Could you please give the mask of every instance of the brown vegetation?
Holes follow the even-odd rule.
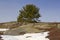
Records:
[[[60,40],[60,29],[58,28],[51,28],[50,31],[48,38],[51,40]]]

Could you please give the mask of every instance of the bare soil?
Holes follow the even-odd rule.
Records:
[[[48,31],[50,31],[49,36],[46,38],[49,38],[51,40],[60,40],[60,29],[58,28],[52,28]]]

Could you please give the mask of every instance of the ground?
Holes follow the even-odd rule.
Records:
[[[51,40],[60,40],[60,29],[58,28],[52,28],[48,31],[50,31],[49,36],[46,38],[49,38]]]

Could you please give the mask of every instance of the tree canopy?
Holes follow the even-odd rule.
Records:
[[[39,13],[39,8],[32,4],[28,4],[25,6],[20,10],[19,11],[19,15],[17,19],[18,22],[25,22],[23,21],[28,22],[37,22],[39,17],[41,17],[41,15]]]

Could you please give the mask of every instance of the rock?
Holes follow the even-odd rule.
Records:
[[[1,36],[0,35],[0,40],[3,40]]]

